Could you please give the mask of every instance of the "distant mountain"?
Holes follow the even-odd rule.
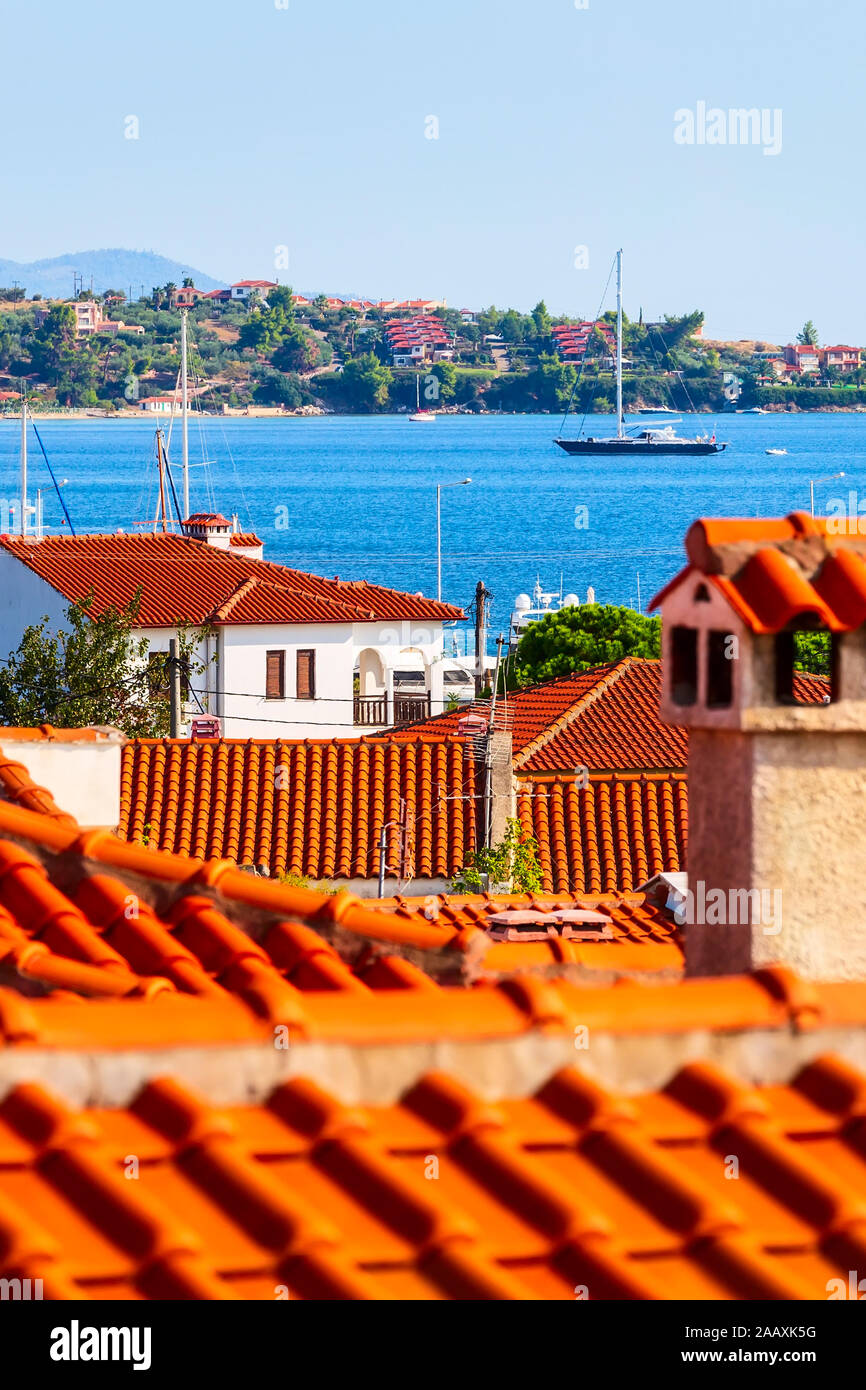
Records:
[[[191,277],[197,287],[206,290],[224,287],[224,283],[192,267],[154,253],[113,248],[109,249],[83,251],[26,263],[0,259],[0,287],[10,287],[16,282],[25,288],[28,298],[34,293],[53,298],[72,298],[75,273],[83,277],[84,287],[89,289],[91,278],[93,291],[98,294],[112,288],[122,291],[137,299],[142,292],[149,293],[153,286],[171,282],[180,285],[185,277]]]

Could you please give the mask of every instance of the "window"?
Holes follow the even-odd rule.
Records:
[[[710,594],[707,585],[701,582],[696,588],[694,594],[694,602],[710,602]]]
[[[266,652],[266,682],[265,699],[280,700],[285,699],[285,653],[282,649]]]
[[[298,699],[315,699],[315,651],[311,649],[300,649],[296,655],[296,693]]]
[[[672,628],[671,641],[672,671],[671,685],[672,699],[677,705],[693,705],[697,698],[697,629],[680,626]]]
[[[839,635],[829,633],[822,629],[804,628],[779,632],[775,638],[775,693],[778,704],[827,705],[838,699],[839,659]],[[795,663],[807,664],[810,657],[813,664],[824,670],[824,676],[809,674],[796,668]],[[798,637],[802,637],[802,643],[798,643]]]
[[[734,652],[736,652],[736,640],[731,634],[715,630],[708,632],[707,663],[707,708],[725,708],[731,706],[732,698]]]

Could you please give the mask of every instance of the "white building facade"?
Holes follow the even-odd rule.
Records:
[[[443,624],[463,616],[459,609],[395,591],[307,576],[261,560],[261,542],[255,537],[232,537],[227,519],[215,517],[198,521],[198,536],[0,537],[0,659],[17,648],[26,627],[47,618],[49,632],[65,629],[69,603],[93,591],[95,613],[112,604],[121,608],[141,585],[141,623],[134,636],[147,639],[149,654],[168,654],[172,637],[195,635],[181,732],[191,733],[194,719],[218,719],[222,737],[286,739],[352,737],[441,713],[447,704],[442,685],[444,669]],[[190,614],[191,591],[200,596],[199,610]],[[223,603],[212,603],[206,588],[210,582]],[[105,574],[113,564],[123,578]],[[306,579],[310,591],[297,588]]]

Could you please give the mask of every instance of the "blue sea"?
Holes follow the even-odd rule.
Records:
[[[267,558],[323,574],[357,578],[436,595],[436,485],[471,477],[471,484],[442,492],[443,598],[467,608],[480,578],[492,593],[491,633],[506,629],[515,597],[540,579],[543,589],[585,594],[590,585],[601,602],[644,605],[682,563],[684,533],[695,516],[776,515],[810,507],[810,482],[844,470],[845,478],[815,484],[816,513],[832,499],[866,487],[866,414],[830,413],[683,417],[682,433],[713,432],[731,443],[726,453],[706,458],[639,460],[569,458],[552,443],[561,421],[555,416],[440,416],[433,425],[412,424],[404,417],[322,417],[282,419],[194,418],[190,428],[192,510],[220,510],[263,538]],[[45,447],[77,531],[136,530],[156,516],[157,494],[153,420],[47,420],[37,423]],[[18,494],[19,423],[3,420],[0,424],[0,496]],[[61,531],[62,513],[37,444],[30,433],[30,491],[43,487],[46,530]],[[611,416],[587,420],[587,433],[607,434],[615,427]],[[180,493],[180,429],[176,424],[170,453]],[[787,449],[785,457],[766,456],[767,447]]]

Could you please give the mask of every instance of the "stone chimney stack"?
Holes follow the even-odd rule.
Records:
[[[690,563],[652,602],[663,614],[662,719],[689,729],[689,783],[688,898],[683,910],[687,975],[726,975],[781,962],[814,980],[866,979],[866,572],[866,535],[798,513],[779,521],[711,520],[694,522],[685,541]],[[827,633],[830,675],[826,680],[794,672],[794,636],[799,631]]]

